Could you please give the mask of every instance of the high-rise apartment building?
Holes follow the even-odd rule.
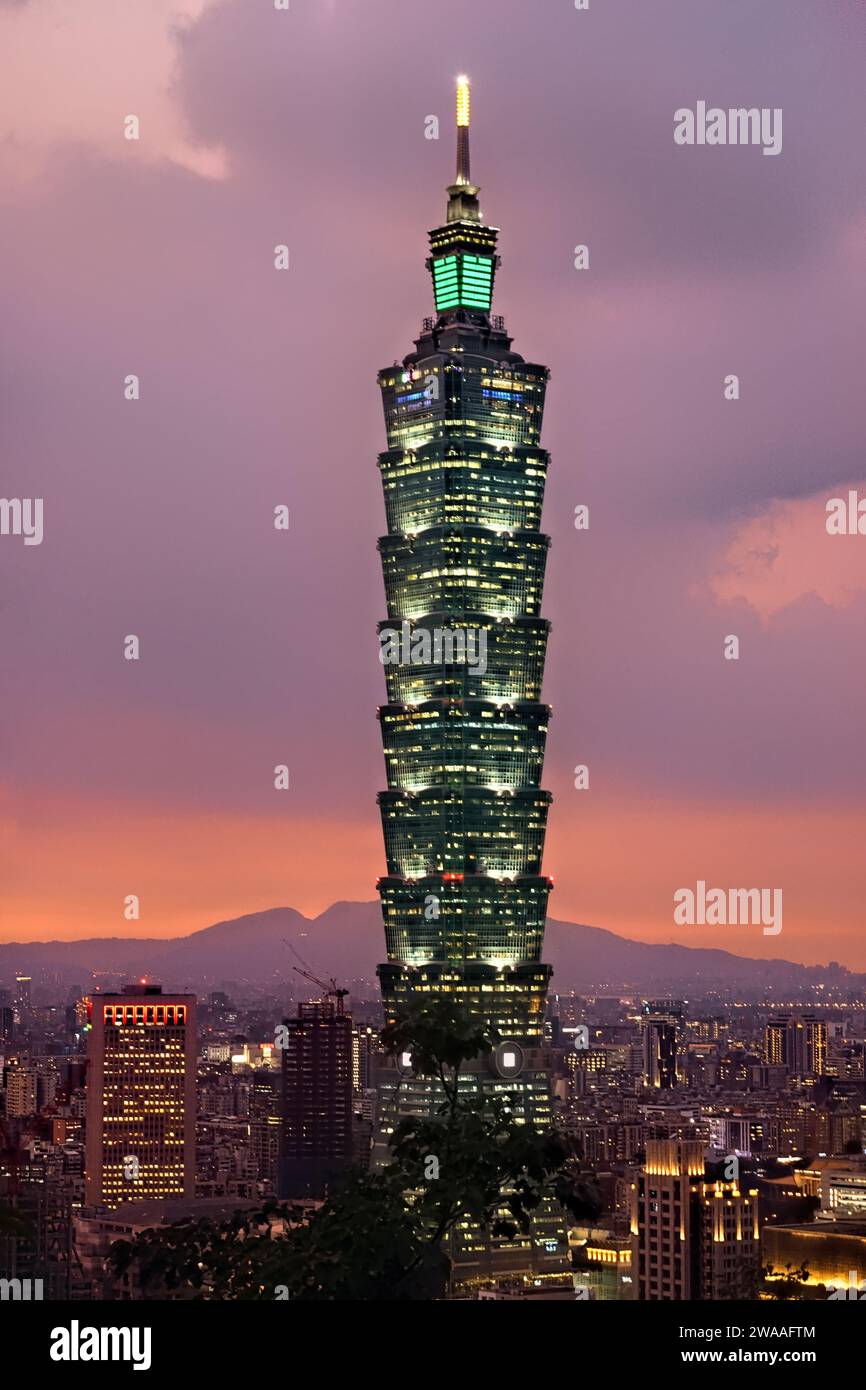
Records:
[[[279,1145],[282,1120],[281,1094],[282,1090],[280,1072],[264,1069],[255,1069],[252,1074],[249,1092],[250,1147],[255,1164],[257,1178],[265,1183],[269,1192],[276,1192],[279,1155]]]
[[[646,1159],[632,1184],[631,1225],[633,1256],[632,1270],[639,1300],[708,1300],[747,1297],[760,1266],[760,1242],[757,1189],[740,1185],[739,1180],[717,1180],[707,1175],[703,1144],[697,1141],[647,1140]]]
[[[353,1048],[352,1079],[353,1091],[364,1092],[374,1086],[376,1072],[382,1050],[379,1038],[379,1030],[368,1025],[353,1027]]]
[[[99,994],[92,996],[86,1091],[86,1203],[113,1208],[125,1201],[179,1196],[193,1198],[195,1186],[196,1055],[196,997],[189,994],[163,994],[160,987],[129,985],[119,994]]]
[[[769,1019],[765,1029],[765,1059],[768,1064],[785,1066],[789,1071],[797,1075],[825,1076],[827,1069],[827,1023],[812,1014],[779,1013]]]
[[[38,1075],[35,1067],[17,1066],[10,1069],[7,1076],[6,1085],[5,1112],[8,1117],[27,1117],[36,1114],[38,1107]]]
[[[648,1088],[666,1090],[676,1088],[679,1078],[679,1059],[682,1019],[681,1013],[675,1007],[662,1003],[654,1004],[648,1003],[644,1008],[641,1019],[641,1034],[643,1061],[643,1082]]]
[[[16,1024],[22,1025],[28,1022],[31,1016],[32,1008],[32,1001],[31,992],[32,980],[30,976],[17,975],[15,981],[14,1010],[14,1020]]]
[[[282,1095],[278,1190],[281,1197],[320,1196],[352,1160],[353,1041],[351,1016],[343,1012],[341,996],[334,1001],[327,999],[299,1005],[297,1018],[284,1020],[285,1033],[282,1051]]]

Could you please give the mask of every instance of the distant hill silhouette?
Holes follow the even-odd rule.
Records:
[[[337,902],[313,920],[290,908],[275,908],[218,923],[182,938],[164,939],[113,937],[0,945],[0,982],[9,989],[17,972],[32,974],[36,983],[51,978],[59,984],[90,984],[94,972],[107,988],[116,983],[112,976],[130,979],[145,975],[162,981],[166,987],[199,991],[243,986],[283,988],[284,983],[300,986],[293,968],[300,962],[285,942],[290,940],[314,974],[348,983],[375,980],[375,967],[385,954],[382,921],[378,902]],[[822,985],[864,990],[866,976],[850,972],[840,965],[805,966],[779,959],[763,960],[741,957],[724,950],[637,942],[592,926],[548,920],[544,956],[554,967],[554,988],[565,991],[632,990],[663,995],[692,995],[732,988],[751,998],[768,993],[792,999],[793,992]]]

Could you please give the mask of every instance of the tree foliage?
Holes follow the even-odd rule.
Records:
[[[498,1040],[471,1018],[456,1011],[447,1001],[439,1000],[407,1014],[381,1032],[384,1046],[391,1055],[409,1053],[415,1074],[439,1081],[442,1101],[431,1116],[403,1118],[390,1140],[390,1162],[378,1171],[354,1170],[310,1217],[298,1205],[270,1202],[254,1213],[237,1213],[226,1223],[190,1220],[114,1244],[110,1259],[115,1277],[132,1276],[144,1297],[239,1299],[284,1297],[293,1300],[429,1300],[445,1296],[450,1268],[448,1238],[458,1221],[470,1219],[493,1237],[528,1231],[534,1211],[552,1196],[576,1217],[595,1219],[603,1205],[593,1181],[582,1171],[570,1139],[554,1131],[539,1131],[516,1115],[508,1096],[478,1095],[463,1085],[465,1065],[490,1052]]]
[[[761,1287],[767,1295],[778,1300],[794,1300],[809,1297],[804,1288],[811,1275],[805,1261],[797,1267],[788,1262],[783,1269],[776,1269],[771,1262],[761,1268],[762,1283]]]

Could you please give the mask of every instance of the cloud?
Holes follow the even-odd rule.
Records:
[[[6,4],[7,13],[0,15],[0,44],[4,53],[3,121],[0,130],[0,175],[7,197],[33,188],[54,152],[81,145],[107,159],[126,162],[135,159],[147,164],[166,160],[208,179],[226,176],[225,156],[217,144],[207,145],[191,138],[180,107],[170,89],[179,43],[187,27],[199,21],[212,0],[148,0],[147,4],[120,5],[114,0],[87,0],[86,4],[70,5],[64,0],[40,0],[26,6]],[[135,114],[141,125],[140,141],[125,140],[123,130],[124,117]]]
[[[765,622],[804,598],[816,598],[833,608],[844,609],[866,591],[866,564],[864,560],[865,537],[857,535],[848,536],[828,535],[826,528],[828,495],[822,495],[775,504],[740,527],[728,548],[723,567],[710,578],[709,588],[719,603],[730,604],[743,599]],[[834,491],[833,496],[847,499],[849,488],[866,497],[866,482],[862,481]]]

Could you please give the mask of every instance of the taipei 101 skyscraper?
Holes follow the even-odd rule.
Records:
[[[549,1088],[540,1053],[550,970],[540,957],[550,882],[542,873],[542,853],[550,795],[540,787],[549,709],[539,701],[549,624],[540,614],[549,538],[539,530],[548,456],[539,443],[548,371],[514,353],[502,317],[490,313],[497,267],[497,230],[483,222],[469,157],[470,91],[466,77],[457,81],[457,171],[448,192],[447,219],[429,234],[435,317],[425,318],[414,352],[379,374],[389,446],[379,457],[388,531],[379,541],[388,616],[378,627],[389,702],[379,709],[388,786],[379,796],[388,871],[379,881],[388,959],[378,969],[386,1015],[390,1019],[411,1004],[446,995],[487,1022],[502,1040],[492,1056],[478,1065],[475,1085],[514,1094],[525,1115],[543,1123],[549,1111]],[[425,1086],[404,1073],[392,1098],[392,1113],[417,1109]]]

